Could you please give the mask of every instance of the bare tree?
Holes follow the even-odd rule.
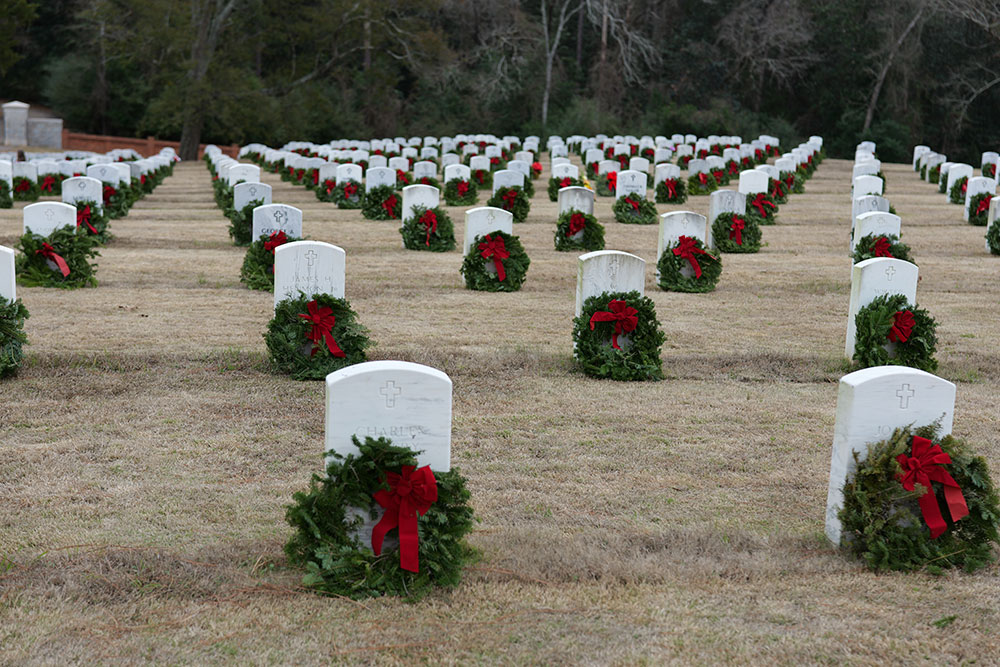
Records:
[[[584,0],[588,18],[593,25],[601,27],[601,49],[599,63],[606,63],[609,43],[617,47],[617,67],[624,80],[628,83],[637,83],[642,81],[643,69],[655,66],[661,62],[661,57],[654,42],[646,36],[638,26],[633,13],[633,3],[628,0]]]
[[[544,41],[545,57],[545,83],[543,93],[541,111],[541,118],[543,130],[547,128],[548,110],[552,84],[552,72],[556,55],[563,32],[570,20],[582,8],[578,0],[557,0],[553,4],[551,15],[555,18],[554,26],[550,26],[550,17],[548,4],[546,0],[541,1],[541,17]]]
[[[943,0],[940,4],[940,10],[953,17],[970,23],[979,28],[984,34],[986,44],[970,45],[970,47],[979,46],[985,52],[983,58],[978,60],[970,67],[956,70],[951,78],[945,98],[955,110],[953,128],[956,133],[967,123],[970,108],[978,98],[1000,84],[1000,66],[995,55],[1000,49],[1000,5],[994,0]],[[992,60],[987,55],[992,56]]]

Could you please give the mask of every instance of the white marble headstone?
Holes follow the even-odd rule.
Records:
[[[702,173],[709,173],[708,165],[705,159],[695,159],[691,160],[688,164],[688,171],[689,177]]]
[[[494,172],[493,179],[493,191],[494,195],[501,187],[519,187],[523,188],[525,180],[524,174],[509,169],[505,169]]]
[[[36,183],[38,179],[38,169],[35,164],[28,162],[21,161],[12,163],[12,176],[24,178]]]
[[[661,164],[657,164],[655,170],[654,186],[667,180],[680,178],[680,167],[676,165],[668,163]]]
[[[446,185],[448,181],[455,179],[466,181],[471,180],[471,171],[468,166],[458,163],[457,163],[447,165],[444,169],[444,182]]]
[[[856,338],[856,326],[855,319],[859,310],[869,304],[877,297],[889,294],[900,294],[905,296],[909,303],[915,305],[918,276],[918,267],[910,262],[893,258],[872,258],[853,265],[846,340],[845,345],[845,356],[849,359],[853,358]]]
[[[860,214],[856,219],[851,242],[851,252],[852,256],[858,242],[867,235],[884,236],[894,235],[899,238],[901,234],[901,217],[887,212],[874,211]]]
[[[405,157],[393,157],[388,160],[388,167],[391,169],[405,172],[409,171],[409,160]]]
[[[629,163],[629,170],[642,172],[648,174],[649,172],[650,163],[647,158],[640,156],[635,156],[630,158]]]
[[[853,199],[863,196],[870,195],[877,195],[881,196],[883,193],[883,183],[882,179],[875,176],[859,176],[853,180]]]
[[[890,203],[887,198],[876,195],[868,195],[855,198],[852,204],[852,232],[856,225],[857,217],[862,214],[873,211],[889,212]]]
[[[970,165],[963,163],[952,163],[947,173],[948,174],[945,193],[946,197],[950,198],[950,192],[955,183],[962,178],[972,179],[973,173],[973,169]]]
[[[609,173],[617,173],[620,169],[620,164],[615,160],[603,160],[598,163],[598,174],[603,175]]]
[[[233,206],[236,211],[241,211],[246,205],[255,200],[261,200],[262,205],[272,204],[272,189],[270,185],[264,183],[254,182],[246,182],[238,184],[233,187]]]
[[[336,181],[338,185],[345,183],[349,180],[361,184],[363,179],[362,166],[355,164],[349,163],[347,164],[339,164],[336,170]]]
[[[301,291],[308,298],[321,294],[328,294],[338,298],[344,298],[346,253],[342,248],[331,244],[317,241],[296,241],[279,246],[275,249],[274,268],[274,307],[283,300],[290,298],[298,298]]]
[[[495,231],[500,231],[510,235],[513,234],[513,215],[508,211],[494,207],[485,206],[470,209],[466,211],[465,218],[464,243],[464,254],[468,254],[475,243],[475,239]]]
[[[258,241],[261,235],[270,235],[279,231],[284,231],[287,237],[301,238],[302,234],[302,211],[298,208],[283,204],[268,204],[253,208],[252,231],[252,241]]]
[[[230,168],[228,172],[228,183],[232,188],[240,181],[247,183],[260,183],[260,167],[248,164],[240,164]]]
[[[567,178],[579,179],[579,170],[577,166],[570,164],[561,164],[553,167],[552,170],[552,178],[559,180]]]
[[[972,198],[980,194],[988,193],[989,194],[995,194],[997,187],[997,182],[994,178],[984,177],[973,177],[968,180],[963,213],[965,222],[969,220]]]
[[[558,196],[559,215],[571,210],[575,210],[593,216],[595,197],[595,193],[591,190],[587,188],[579,186],[572,186],[559,189]]]
[[[839,384],[831,460],[825,526],[826,537],[836,546],[841,542],[842,527],[838,514],[843,505],[843,485],[855,471],[854,452],[858,452],[860,461],[865,459],[870,445],[890,437],[895,429],[908,426],[923,427],[939,421],[940,436],[949,435],[952,430],[956,389],[954,384],[924,371],[903,366],[880,366],[859,370],[842,377]]]
[[[436,163],[429,161],[421,161],[415,163],[413,167],[413,176],[415,181],[419,181],[420,179],[425,177],[435,179],[437,178],[437,167]]]
[[[62,187],[62,202],[76,206],[76,202],[91,201],[96,204],[98,209],[103,210],[103,186],[102,182],[96,179],[88,177],[74,177],[63,180]]]
[[[119,185],[119,172],[112,164],[96,164],[88,167],[86,172],[88,177],[115,186]]]
[[[381,186],[388,186],[394,188],[396,185],[396,171],[388,167],[371,167],[366,171],[365,178],[365,185],[368,190]]]
[[[13,249],[0,245],[0,298],[4,298],[12,302],[16,300],[15,253]]]
[[[23,210],[23,230],[47,237],[55,230],[66,226],[75,227],[77,223],[77,214],[76,207],[70,204],[54,202],[38,202],[26,206]]]
[[[681,235],[699,239],[705,244],[709,244],[708,221],[706,217],[697,213],[689,211],[678,211],[661,214],[656,258],[659,259],[667,248],[677,243]]]
[[[767,193],[769,178],[767,174],[761,171],[754,169],[750,170],[745,170],[740,172],[738,190],[740,194],[746,195],[762,193]]]
[[[481,170],[487,172],[491,171],[491,166],[489,158],[477,155],[470,158],[469,166],[472,171]]]
[[[421,184],[417,184],[403,187],[402,194],[403,198],[401,216],[402,220],[408,220],[412,215],[412,211],[415,206],[422,206],[430,209],[438,207],[440,202],[440,191],[437,187]]]
[[[645,283],[645,261],[639,257],[626,252],[611,250],[601,250],[583,254],[579,258],[576,296],[575,315],[579,316],[582,311],[582,305],[587,298],[606,292],[620,292],[637,291],[643,295]]]
[[[646,196],[647,182],[647,175],[645,172],[635,171],[630,169],[618,173],[615,194],[616,200],[627,195],[636,195],[643,200]]]

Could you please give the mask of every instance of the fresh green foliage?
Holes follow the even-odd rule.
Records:
[[[654,302],[636,291],[626,292],[607,292],[586,299],[582,307],[581,315],[574,319],[573,338],[575,345],[575,356],[585,374],[595,377],[626,381],[660,380],[663,376],[660,355],[660,350],[665,338],[657,320]],[[619,350],[612,347],[612,334],[615,329],[615,322],[597,322],[592,330],[589,324],[594,313],[608,310],[609,303],[615,300],[625,301],[628,307],[636,309],[637,325],[633,331],[619,335]]]
[[[23,330],[25,320],[29,318],[29,312],[20,299],[13,301],[0,296],[0,379],[16,374],[23,360],[23,345],[27,344],[27,338]]]
[[[253,209],[264,204],[264,199],[257,199],[249,202],[240,212],[230,207],[226,212],[227,216],[230,220],[229,228],[229,233],[235,246],[249,246],[252,240],[252,227]]]
[[[988,246],[992,255],[1000,255],[1000,217],[990,225],[986,235]]]
[[[86,234],[99,245],[105,245],[114,239],[109,228],[109,219],[103,207],[99,207],[93,200],[76,201],[75,205],[77,212],[77,225],[80,232]],[[87,218],[83,217],[85,211]],[[89,226],[85,221],[89,221]]]
[[[24,177],[17,176],[13,178],[13,200],[31,202],[37,201],[40,195],[40,189],[37,182]]]
[[[269,250],[264,247],[269,238],[268,234],[261,234],[259,239],[253,242],[248,248],[241,268],[240,281],[250,289],[266,291],[272,290],[274,285],[274,250]],[[286,243],[302,240],[296,237],[287,237]]]
[[[560,189],[564,187],[582,187],[584,182],[580,179],[567,177],[562,179],[550,178],[548,183],[547,190],[550,201],[554,202],[558,201],[558,194]]]
[[[685,276],[682,271],[685,267],[692,269],[690,262],[685,258],[675,255],[673,251],[679,244],[675,243],[665,249],[658,262],[657,266],[660,276],[658,286],[667,291],[698,293],[710,292],[715,289],[722,272],[722,264],[721,255],[716,256],[709,253],[700,239],[695,239],[695,246],[701,250],[705,250],[706,254],[694,254],[701,269],[701,276],[696,278],[693,272],[690,276]]]
[[[21,236],[17,246],[21,253],[16,260],[18,283],[28,286],[56,287],[69,289],[96,286],[97,281],[93,274],[98,264],[88,261],[92,258],[99,256],[95,237],[88,235],[84,228],[66,226],[55,230],[47,237],[28,232]],[[49,244],[55,253],[63,258],[70,270],[69,275],[64,277],[60,270],[51,268],[41,252],[45,243]]]
[[[758,226],[773,225],[776,223],[776,218],[778,210],[777,204],[774,199],[770,194],[764,193],[760,203],[760,209],[752,204],[757,198],[758,194],[750,194],[746,195],[746,202],[745,209],[747,219],[753,220]]]
[[[689,195],[707,195],[718,189],[718,183],[711,174],[697,174],[689,177],[686,188]],[[701,183],[701,176],[705,176],[705,182]]]
[[[362,207],[365,190],[364,185],[349,179],[338,181],[335,187],[330,194],[331,199],[336,203],[339,209],[358,209]],[[350,183],[356,189],[349,197],[344,191]],[[316,192],[325,191],[325,188],[319,187]]]
[[[964,204],[966,192],[965,189],[969,178],[964,176],[955,181],[949,192],[949,201],[954,204]]]
[[[400,230],[405,248],[412,250],[425,250],[435,252],[445,252],[453,250],[456,244],[453,224],[449,216],[442,207],[436,207],[430,210],[423,206],[414,206],[408,219],[404,221]],[[436,229],[421,222],[423,215],[429,211],[433,213],[437,221]]]
[[[473,205],[477,202],[478,192],[476,185],[473,181],[464,181],[458,178],[453,178],[445,183],[443,194],[446,204],[450,206],[469,206]],[[464,195],[460,195],[458,191],[458,185],[461,181],[468,185],[468,189]]]
[[[524,222],[530,210],[530,202],[527,193],[520,187],[515,186],[511,187],[501,187],[487,200],[486,205],[504,209],[511,212],[515,223]],[[516,196],[508,196],[508,192],[516,192]]]
[[[665,181],[658,183],[655,190],[655,199],[657,203],[682,204],[688,199],[687,187],[683,179],[672,179],[674,183],[675,196],[671,197]]]
[[[518,291],[524,282],[530,261],[518,237],[495,230],[487,235],[494,239],[499,238],[503,239],[505,250],[511,255],[502,261],[506,277],[501,281],[497,273],[491,273],[487,267],[494,267],[494,258],[483,258],[478,245],[485,241],[485,236],[477,236],[471,249],[464,259],[460,271],[465,279],[466,287],[471,290],[497,292],[511,292]]]
[[[991,196],[991,193],[981,193],[972,197],[969,204],[969,216],[968,221],[970,225],[979,226],[986,226],[988,221],[988,204],[986,209],[977,214],[977,211],[984,200]]]
[[[909,303],[904,295],[890,294],[877,297],[870,303],[859,310],[855,318],[856,338],[853,358],[862,368],[886,365],[904,365],[930,372],[937,370],[937,362],[934,356],[936,345],[936,323],[927,311]],[[888,336],[893,326],[895,313],[908,310],[913,314],[914,326],[906,342],[890,342]]]
[[[633,224],[650,225],[658,222],[658,216],[655,204],[644,198],[629,194],[616,199],[612,208],[615,220],[624,224]]]
[[[604,232],[606,228],[597,221],[595,216],[574,210],[570,210],[563,213],[559,216],[554,237],[555,250],[560,251],[574,251],[578,250],[591,251],[602,250],[605,246]],[[571,218],[574,214],[583,216],[585,223],[582,236],[578,238],[573,238],[569,235]]]
[[[8,209],[13,207],[13,200],[11,190],[6,180],[0,179],[0,209]]]
[[[366,219],[375,220],[382,220],[399,219],[402,208],[402,195],[396,192],[394,187],[387,185],[383,185],[365,190],[362,206],[362,214]],[[392,198],[392,206],[387,208],[384,204]]]
[[[875,258],[875,247],[878,240],[884,237],[889,243],[889,252],[892,258],[899,259],[916,264],[911,255],[910,248],[906,245],[900,242],[896,235],[869,234],[861,238],[855,246],[853,257],[853,261],[855,264],[865,260]]]
[[[715,246],[720,252],[739,253],[755,253],[759,251],[762,235],[760,227],[751,219],[744,216],[739,216],[732,213],[721,213],[712,224],[712,232]],[[737,218],[743,221],[744,226],[741,231],[738,244],[736,236],[730,239],[730,235],[734,233],[732,228]]]

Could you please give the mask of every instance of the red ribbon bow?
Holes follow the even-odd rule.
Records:
[[[968,181],[966,180],[962,183],[961,190],[964,195],[967,191]]]
[[[695,278],[700,278],[702,274],[701,268],[696,258],[696,254],[709,255],[705,250],[697,247],[695,238],[686,236],[680,236],[678,240],[678,245],[672,251],[675,256],[688,260],[695,273]]]
[[[631,205],[634,212],[638,212],[640,207],[639,202],[632,199],[630,195],[626,195],[623,199],[630,205]]]
[[[355,195],[358,191],[358,187],[353,181],[348,181],[344,186],[343,190],[345,197],[349,199]]]
[[[992,195],[988,194],[983,198],[981,199],[975,212],[975,215],[979,215],[983,213],[988,211],[992,197]]]
[[[499,236],[493,237],[486,235],[484,242],[480,243],[477,247],[481,255],[485,259],[492,257],[499,281],[504,281],[506,276],[505,269],[503,265],[502,260],[510,257],[510,253],[506,250],[503,238]]]
[[[742,245],[742,231],[745,227],[745,223],[744,220],[734,215],[732,219],[733,221],[730,227],[729,240],[735,240],[737,245]]]
[[[313,171],[312,169],[313,184],[314,186],[318,185],[319,181],[319,171],[318,169],[314,169]]]
[[[542,164],[539,162],[533,162],[531,165],[532,172],[533,171],[537,173],[541,173],[542,169]]]
[[[511,211],[513,207],[518,194],[517,190],[510,189],[503,195],[502,199],[504,200],[503,207],[506,211]]]
[[[391,217],[395,217],[395,209],[397,205],[398,200],[394,193],[382,202],[381,206],[387,213]]]
[[[469,183],[460,179],[456,185],[457,195],[463,197],[468,193],[469,187]]]
[[[287,236],[283,230],[279,230],[279,231],[272,233],[264,244],[264,249],[274,254],[276,247],[285,244],[287,241]]]
[[[308,314],[299,313],[299,317],[311,323],[312,327],[306,337],[315,343],[310,356],[315,354],[320,346],[321,340],[325,340],[328,349],[334,357],[343,358],[347,356],[332,337],[332,329],[336,322],[332,308],[324,306],[320,307],[314,299],[307,303]]]
[[[52,246],[46,242],[43,241],[42,248],[36,251],[36,254],[40,254],[47,259],[54,262],[64,277],[68,277],[70,273],[70,270],[67,263],[61,256],[57,254]]]
[[[890,341],[902,343],[907,341],[911,335],[915,324],[914,317],[911,311],[906,310],[904,311],[897,311],[894,315],[894,321],[890,331],[887,336]]]
[[[668,192],[668,198],[672,199],[676,198],[677,194],[676,189],[677,183],[677,179],[665,179],[663,182]]]
[[[147,181],[147,178],[145,174],[141,174],[140,177],[140,184],[144,186]]]
[[[91,209],[89,205],[85,205],[83,209],[78,210],[77,215],[77,224],[78,228],[82,224],[86,225],[90,232],[91,233],[96,235],[98,232],[91,223]]]
[[[707,175],[703,172],[702,172],[697,175],[699,181],[701,185],[707,185]]]
[[[584,229],[586,224],[586,219],[582,213],[573,213],[570,218],[566,234],[567,237],[571,237]]]
[[[105,205],[109,204],[111,198],[117,195],[116,189],[109,185],[105,185],[103,189],[103,198]]]
[[[375,555],[380,556],[385,535],[392,529],[398,527],[400,559],[400,567],[411,572],[419,572],[419,554],[418,515],[424,515],[433,503],[437,501],[438,495],[436,480],[429,466],[417,469],[413,466],[403,466],[399,474],[387,472],[386,477],[390,490],[381,489],[372,495],[379,505],[385,509],[385,513],[372,532],[372,548]]]
[[[336,183],[334,179],[328,179],[324,181],[323,186],[325,189],[328,196],[335,187]]]
[[[616,191],[617,183],[617,172],[607,172],[607,182],[609,190],[613,193],[617,192]]]
[[[407,175],[404,171],[397,169],[396,172],[396,177],[398,181],[404,184],[408,184],[409,180]]]
[[[51,175],[46,175],[43,180],[41,184],[41,190],[45,192],[51,192],[56,184],[56,179]]]
[[[936,481],[944,485],[944,495],[953,521],[957,521],[970,513],[960,487],[942,465],[951,463],[950,456],[929,440],[915,435],[912,440],[910,458],[905,454],[898,455],[896,459],[903,471],[896,476],[907,491],[914,491],[917,483],[927,490],[918,500],[923,517],[930,529],[932,540],[945,532],[947,526],[941,513],[931,482]]]
[[[765,210],[765,206],[770,206],[773,210],[777,207],[771,202],[766,199],[766,195],[763,193],[758,193],[751,203],[751,205],[755,207],[763,218],[767,218],[769,213]]]
[[[295,170],[295,175],[296,181],[301,181],[305,171],[304,167],[299,169]]]
[[[886,237],[882,236],[877,239],[874,246],[874,253],[876,257],[883,257],[892,258],[893,256],[890,250],[890,243]]]
[[[596,311],[590,319],[590,329],[593,330],[597,322],[614,322],[615,326],[612,338],[612,348],[621,349],[618,343],[618,334],[634,331],[638,323],[637,310],[628,306],[626,302],[621,300],[612,300],[608,305],[608,311]]]
[[[429,248],[431,234],[436,232],[438,221],[436,215],[433,210],[428,210],[423,213],[418,222],[425,225],[427,231],[426,240],[426,244]]]
[[[20,179],[15,186],[14,191],[19,193],[26,192],[30,190],[30,182],[26,179]]]
[[[485,175],[485,171],[481,169],[478,169],[473,172],[473,176],[475,177],[481,187],[484,183]]]
[[[784,194],[783,190],[781,186],[782,185],[780,181],[775,181],[771,193],[772,197],[777,198],[775,199],[780,199]]]
[[[560,188],[563,188],[572,186],[573,180],[573,179],[569,177],[564,177],[559,183]]]

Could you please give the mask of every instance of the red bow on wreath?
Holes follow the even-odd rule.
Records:
[[[566,233],[566,237],[571,237],[584,229],[586,225],[586,221],[585,216],[581,213],[573,213],[570,217],[568,227]]]
[[[569,177],[564,177],[559,183],[560,188],[570,187],[573,183],[573,179]]]
[[[352,181],[348,181],[344,186],[343,190],[345,198],[349,199],[355,195],[358,191],[358,186]]]
[[[607,182],[609,190],[613,193],[617,192],[616,191],[617,183],[617,172],[607,172]]]
[[[397,169],[396,172],[396,179],[404,185],[410,183],[406,173],[404,171]]]
[[[460,179],[456,185],[457,193],[459,197],[464,197],[468,193],[469,189],[469,183]]]
[[[695,238],[686,236],[680,236],[678,240],[678,245],[672,251],[674,255],[683,259],[687,259],[695,273],[695,279],[702,277],[702,270],[696,258],[695,254],[710,255],[705,250],[697,247]]]
[[[116,189],[109,185],[105,185],[103,189],[103,200],[106,206],[110,203],[111,198],[117,195]]]
[[[336,186],[336,181],[332,179],[328,179],[324,181],[323,186],[328,196]]]
[[[518,190],[510,189],[502,196],[503,202],[503,208],[508,211],[511,211],[515,203],[518,194]]]
[[[742,231],[745,227],[745,223],[744,220],[734,215],[732,219],[732,223],[730,227],[729,239],[734,240],[737,245],[742,246]]]
[[[473,172],[473,176],[475,177],[481,187],[484,183],[485,175],[485,171],[481,169],[478,169]]]
[[[947,527],[940,510],[931,482],[935,481],[943,484],[945,500],[953,521],[957,521],[970,513],[959,485],[941,465],[952,463],[950,456],[929,440],[918,436],[913,436],[911,447],[911,457],[901,453],[896,459],[903,471],[896,476],[906,491],[914,491],[917,483],[927,490],[918,500],[924,520],[930,529],[931,538],[935,539],[946,531]]]
[[[674,199],[677,195],[676,189],[677,183],[677,179],[665,179],[663,182],[667,190],[669,199]]]
[[[313,186],[317,186],[319,182],[319,170],[315,168],[312,172],[313,180]]]
[[[784,193],[782,187],[781,181],[775,181],[774,185],[771,192],[772,197],[779,199],[783,197]]]
[[[299,317],[311,323],[312,327],[306,338],[314,342],[310,357],[318,351],[322,340],[324,340],[330,353],[335,357],[342,358],[347,356],[332,337],[332,329],[335,325],[336,321],[332,308],[324,306],[320,307],[315,300],[307,303],[308,314],[299,313]]]
[[[615,322],[615,327],[612,336],[612,348],[621,349],[618,343],[618,334],[632,332],[638,325],[637,309],[628,306],[626,302],[621,300],[612,300],[608,305],[608,311],[598,311],[593,314],[589,323],[590,329],[594,330],[596,322]]]
[[[395,217],[395,209],[397,205],[398,201],[397,197],[393,194],[392,194],[382,202],[381,206],[386,212],[390,217]]]
[[[992,197],[992,195],[988,194],[981,199],[975,212],[977,216],[983,213],[988,211]]]
[[[277,247],[286,243],[287,241],[287,236],[282,229],[271,234],[265,242],[264,245],[264,249],[274,254]]]
[[[894,319],[893,324],[887,336],[888,340],[895,342],[902,343],[907,341],[911,335],[915,324],[913,313],[908,310],[903,311],[897,311],[894,315]]]
[[[26,192],[30,190],[30,182],[26,179],[22,179],[17,182],[14,191],[19,193]]]
[[[54,247],[43,241],[42,248],[36,251],[36,254],[40,254],[47,259],[55,263],[64,277],[68,277],[70,273],[69,267],[65,260],[59,255],[55,251]]]
[[[702,172],[697,175],[700,184],[704,186],[707,185],[707,175],[703,172]]]
[[[740,167],[736,162],[731,160],[728,164],[728,170],[731,175],[737,175],[740,169]]]
[[[296,181],[301,181],[305,171],[304,167],[299,169],[295,170],[295,177]]]
[[[629,204],[632,208],[634,212],[639,212],[640,205],[638,201],[632,199],[630,195],[623,196],[625,202]]]
[[[766,199],[766,195],[763,193],[758,193],[755,198],[751,201],[751,205],[757,209],[762,218],[768,218],[768,213],[765,209],[765,206],[769,206],[773,209],[777,208],[773,203]]]
[[[430,247],[430,237],[432,233],[436,233],[438,221],[436,215],[433,210],[426,210],[419,219],[419,223],[424,225],[426,228],[426,245]]]
[[[419,572],[419,552],[418,515],[424,515],[438,498],[436,480],[429,466],[417,469],[413,466],[403,466],[399,474],[387,472],[386,479],[390,490],[381,489],[372,495],[375,500],[386,511],[372,532],[372,548],[375,555],[380,557],[385,536],[391,529],[398,527],[400,559],[400,567],[411,572]]]
[[[481,256],[485,259],[493,258],[494,266],[496,270],[498,279],[501,282],[505,280],[506,275],[502,260],[509,258],[511,254],[506,250],[503,238],[499,236],[493,237],[486,235],[484,241],[477,246]]]
[[[893,256],[890,250],[890,243],[886,237],[882,236],[877,239],[874,246],[874,253],[876,257],[883,257],[892,258]]]
[[[794,176],[793,174],[789,174],[784,180],[787,187],[791,188],[794,184]]]
[[[145,185],[147,181],[147,178],[145,174],[141,174],[140,177],[140,183],[141,185]]]
[[[52,192],[53,188],[56,183],[56,179],[50,175],[46,175],[43,180],[41,184],[41,190],[44,192]]]
[[[81,224],[86,225],[90,232],[96,235],[98,232],[91,223],[91,209],[89,205],[85,205],[83,209],[78,210],[77,215],[77,226],[79,227]]]
[[[961,193],[966,194],[967,190],[968,182],[967,180],[962,183],[961,189]]]

